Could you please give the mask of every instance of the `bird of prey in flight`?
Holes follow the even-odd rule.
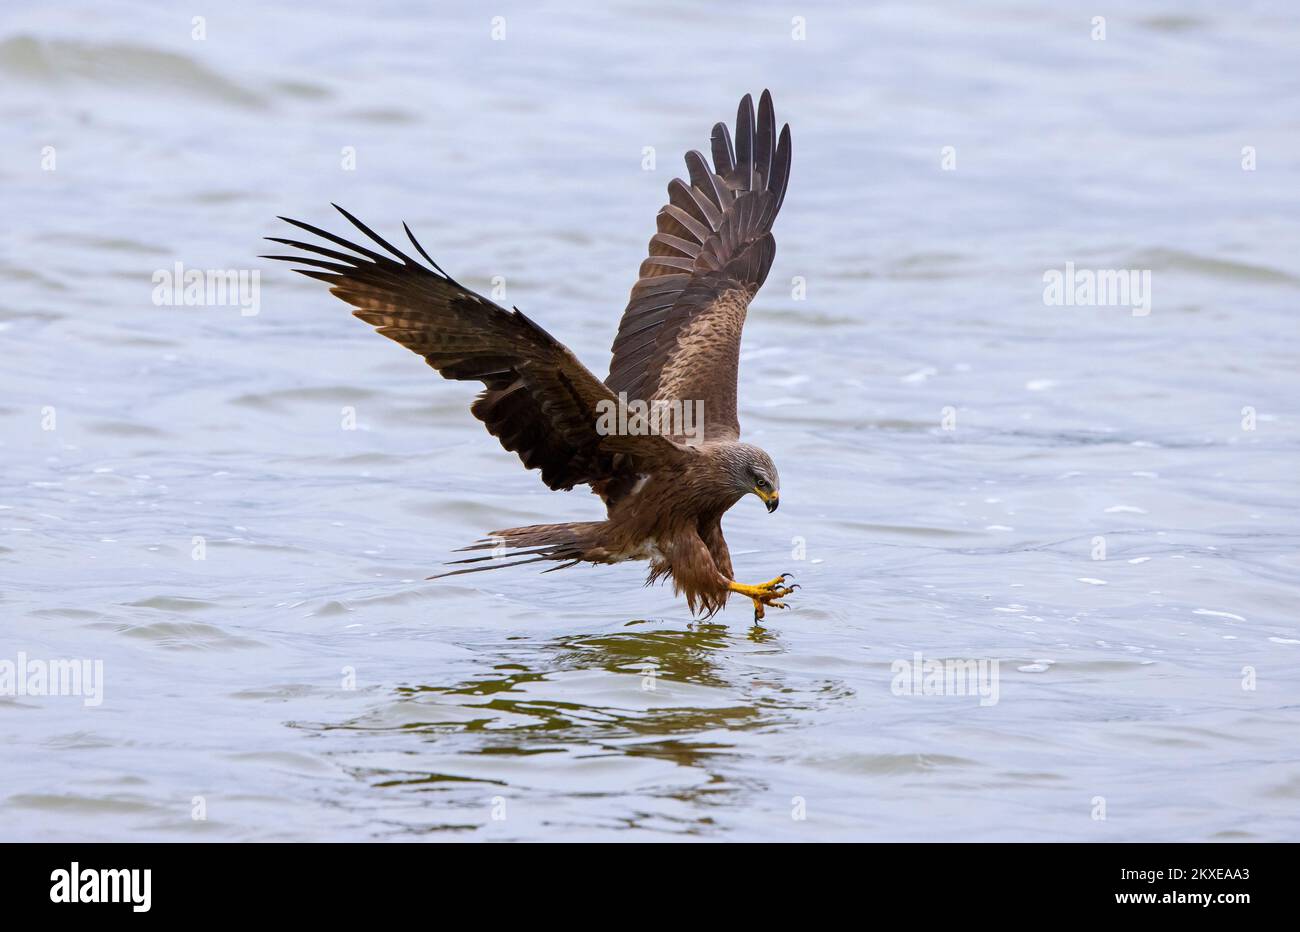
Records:
[[[609,376],[602,382],[564,345],[517,309],[507,310],[460,284],[437,265],[404,224],[405,233],[427,265],[404,254],[342,208],[336,208],[383,253],[302,222],[280,218],[340,248],[269,237],[311,255],[267,256],[305,266],[296,271],[322,281],[378,332],[417,353],[446,379],[483,382],[470,412],[553,491],[588,485],[606,504],[606,519],[502,529],[465,550],[492,550],[492,554],[453,562],[477,564],[454,574],[538,561],[560,561],[555,570],[581,562],[650,561],[647,584],[669,577],[694,614],[714,615],[733,593],[752,601],[756,621],[793,591],[788,572],[756,586],[738,583],[722,531],[721,517],[744,496],[754,493],[772,513],[779,504],[779,473],[766,451],[740,440],[736,398],[739,349],[747,308],[769,273],[776,249],[771,230],[786,192],[791,159],[789,126],[777,133],[770,93],[763,91],[756,112],[749,94],[739,102],[734,141],[724,122],[711,131],[712,168],[698,150],[685,154],[689,180],[674,178],[614,340]],[[690,432],[688,418],[647,419],[644,411],[685,412],[687,407],[703,416]],[[634,410],[634,417],[606,417],[617,404]]]

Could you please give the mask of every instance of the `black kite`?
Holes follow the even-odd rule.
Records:
[[[721,526],[722,515],[746,494],[756,494],[772,513],[779,503],[779,476],[767,452],[740,441],[736,397],[739,348],[747,307],[769,273],[776,249],[771,229],[786,191],[791,155],[789,126],[777,134],[770,93],[763,91],[756,114],[749,94],[739,104],[734,145],[726,124],[716,123],[711,137],[712,168],[697,150],[686,154],[689,182],[674,178],[613,344],[610,374],[602,383],[567,348],[517,309],[508,311],[456,282],[434,262],[404,225],[408,237],[429,268],[396,249],[343,209],[339,212],[389,256],[299,221],[280,218],[349,252],[288,239],[270,238],[313,256],[268,256],[309,267],[296,270],[330,285],[332,293],[355,307],[354,315],[418,354],[446,378],[485,383],[470,411],[553,491],[587,484],[607,505],[606,520],[503,529],[465,550],[494,550],[458,563],[496,561],[505,553],[529,558],[453,571],[460,573],[537,561],[609,563],[650,560],[648,584],[669,576],[694,613],[715,614],[734,592],[753,600],[756,620],[796,588],[785,584],[788,573],[760,585],[737,584]],[[703,424],[690,425],[690,412],[701,412]],[[647,408],[662,413],[658,420],[642,416]],[[633,413],[610,421],[614,409]]]

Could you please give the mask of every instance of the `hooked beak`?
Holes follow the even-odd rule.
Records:
[[[768,513],[775,512],[779,506],[779,492],[775,490],[769,493],[766,493],[756,487],[753,491],[764,503]]]

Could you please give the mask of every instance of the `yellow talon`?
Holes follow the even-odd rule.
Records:
[[[728,589],[751,599],[754,605],[755,622],[761,621],[765,614],[765,606],[771,605],[783,609],[788,607],[784,602],[776,601],[793,593],[797,585],[786,586],[782,585],[791,574],[785,573],[768,581],[757,585],[746,585],[731,580],[728,584]]]
[[[770,586],[768,585],[752,586],[736,583],[729,585],[729,590],[756,600],[769,601],[776,598],[782,598],[791,594],[795,587]]]

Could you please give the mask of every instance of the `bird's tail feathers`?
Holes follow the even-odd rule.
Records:
[[[449,561],[447,565],[482,564],[453,570],[428,577],[432,579],[544,561],[563,561],[542,572],[550,572],[568,567],[589,558],[587,555],[603,522],[569,522],[571,523],[535,525],[494,531],[489,536],[463,548],[458,548],[458,552],[490,550],[490,554]]]

